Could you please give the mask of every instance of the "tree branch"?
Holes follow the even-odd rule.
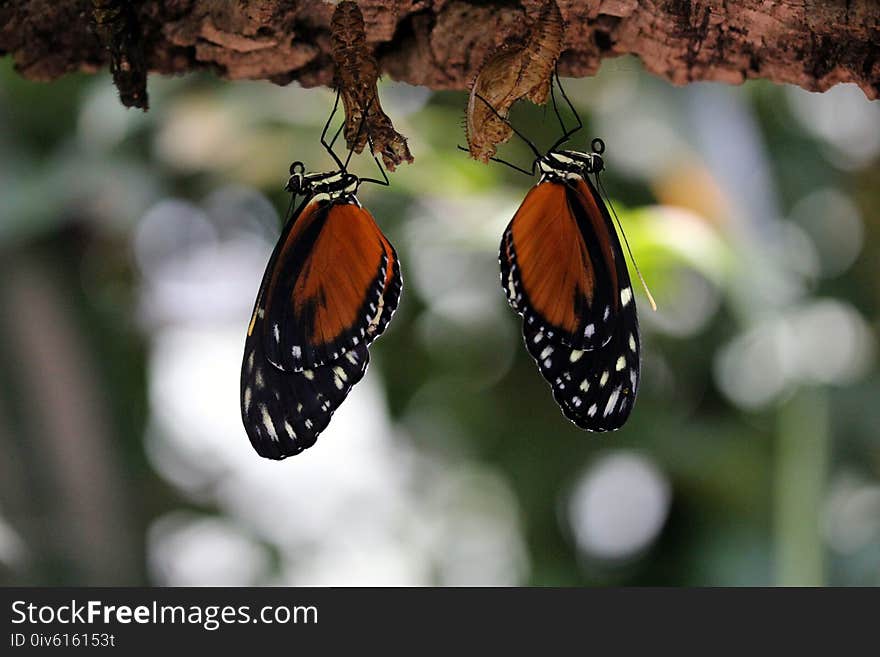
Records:
[[[756,77],[821,91],[841,82],[855,82],[871,100],[880,97],[880,3],[874,0],[558,0],[567,28],[559,72],[572,77],[594,75],[603,59],[630,53],[639,57],[649,71],[678,85],[703,79],[737,83]],[[319,1],[275,0],[164,0],[135,3],[148,70],[172,75],[206,68],[227,79],[267,79],[282,85],[295,80],[306,86],[332,84],[329,27],[334,5]],[[436,89],[466,89],[480,64],[497,46],[524,39],[528,17],[534,14],[540,1],[469,0],[359,0],[366,22],[367,34],[383,72],[396,79]],[[74,70],[93,72],[108,64],[111,59],[94,27],[91,0],[0,0],[0,52],[11,54],[21,76],[47,81]]]

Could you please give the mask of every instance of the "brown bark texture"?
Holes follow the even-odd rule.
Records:
[[[880,97],[880,1],[864,0],[558,0],[566,28],[559,73],[578,77],[594,75],[604,58],[635,54],[649,71],[676,84],[707,80],[737,83],[756,77],[822,91],[840,82],[855,82],[871,100]],[[333,84],[330,26],[334,3],[311,0],[157,0],[131,3],[137,36],[129,41],[138,44],[150,73],[175,74],[206,69],[228,79],[267,79],[283,85],[295,80],[305,86]],[[395,79],[436,89],[466,89],[487,57],[498,48],[523,43],[532,17],[540,8],[542,0],[358,0],[366,22],[367,38],[383,74]],[[96,71],[111,64],[109,40],[94,15],[108,0],[0,0],[0,54],[11,56],[20,75],[35,80],[51,80],[71,71]]]

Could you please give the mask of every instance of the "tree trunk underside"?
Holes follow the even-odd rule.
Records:
[[[581,77],[595,74],[603,58],[629,54],[637,56],[649,71],[678,85],[700,79],[736,83],[757,77],[821,92],[840,82],[855,82],[871,100],[880,96],[880,1],[868,0],[558,0],[566,24],[565,45],[560,62],[561,75]],[[332,84],[329,25],[334,6],[326,2],[285,0],[165,0],[135,3],[146,63],[151,73],[172,74],[207,69],[227,79],[267,79],[282,85],[296,80],[305,87]],[[485,58],[501,44],[520,42],[541,1],[460,0],[359,0],[365,19],[368,38],[384,74],[398,80],[435,89],[466,89]],[[71,71],[96,71],[108,64],[109,57],[93,25],[91,0],[0,0],[0,53],[12,55],[19,74],[34,80],[51,80]]]

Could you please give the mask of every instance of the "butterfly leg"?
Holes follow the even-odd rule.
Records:
[[[326,138],[331,122],[337,111],[341,92],[337,91],[332,111],[325,124],[320,138],[321,144],[330,155],[340,170],[344,170],[346,168],[333,150],[332,143],[328,144]],[[333,141],[335,142],[335,136]]]
[[[338,139],[344,128],[344,123],[342,123],[338,128],[335,133],[333,138],[330,142],[330,147],[333,148],[336,141]]]
[[[555,150],[563,144],[567,142],[572,136],[583,128],[583,123],[581,118],[566,93],[561,83],[558,72],[558,64],[556,65],[551,83],[551,97],[556,115],[563,130],[563,134],[550,150]],[[575,118],[577,125],[570,130],[566,130],[558,109],[554,89],[554,80],[565,102]]]
[[[551,78],[550,91],[551,95],[551,99],[553,110],[561,129],[564,135],[568,135],[567,129],[564,122],[558,107],[555,90],[555,85],[553,80]]]
[[[514,133],[529,146],[536,158],[540,158],[542,155],[533,142],[532,142],[514,127],[508,119],[500,114],[492,105],[490,102],[480,95],[476,93],[475,97],[485,104],[494,115],[500,120],[509,126]]]
[[[374,150],[372,138],[368,136],[368,142],[371,153],[383,178],[381,181],[373,178],[360,178],[360,183],[368,182],[384,186],[389,186],[390,182],[384,168],[380,162]]]

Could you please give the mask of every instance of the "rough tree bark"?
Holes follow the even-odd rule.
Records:
[[[567,28],[560,70],[563,75],[587,76],[596,72],[602,59],[625,54],[637,55],[648,70],[679,85],[700,79],[737,83],[754,77],[795,84],[818,92],[841,82],[855,82],[871,100],[880,97],[880,1],[868,0],[558,0]],[[207,68],[228,79],[267,79],[282,85],[295,80],[305,86],[328,85],[332,82],[329,27],[334,4],[310,0],[164,0],[135,3],[148,70],[169,75]],[[464,89],[492,48],[523,38],[527,16],[531,16],[541,0],[359,0],[366,20],[367,35],[384,73],[392,78],[437,89]],[[50,80],[71,71],[96,71],[108,64],[109,56],[93,26],[93,0],[0,0],[0,53],[10,54],[20,75],[37,80]]]

